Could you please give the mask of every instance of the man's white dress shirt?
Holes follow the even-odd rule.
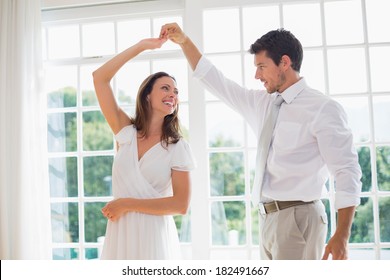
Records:
[[[305,79],[301,78],[298,82],[289,87],[281,94],[285,101],[281,106],[267,162],[267,167],[261,192],[261,202],[276,200],[285,201],[295,200],[310,201],[323,198],[326,193],[325,185],[330,173],[334,176],[336,193],[335,200],[335,208],[339,209],[360,204],[361,176],[361,169],[358,163],[358,156],[354,146],[352,134],[347,124],[347,118],[342,106],[329,97],[307,86]],[[276,93],[270,94],[263,90],[253,90],[247,89],[228,79],[206,59],[203,55],[194,72],[194,76],[210,91],[244,117],[251,127],[258,139],[269,108],[275,98]],[[260,200],[259,186],[254,186],[252,193],[252,202],[256,206]]]

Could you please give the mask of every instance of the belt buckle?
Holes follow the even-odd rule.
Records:
[[[263,215],[266,215],[267,213],[265,208],[264,203],[261,203],[261,201],[258,205],[259,213]]]

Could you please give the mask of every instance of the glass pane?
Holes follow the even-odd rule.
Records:
[[[47,45],[46,41],[47,43],[47,31],[42,25],[42,34],[41,32],[42,38],[41,37],[42,41],[41,45],[42,51],[42,60],[45,61],[48,59],[48,54]]]
[[[351,260],[374,260],[376,259],[375,255],[375,251],[371,248],[350,248],[348,251],[348,259]]]
[[[49,59],[61,59],[66,58],[79,57],[80,53],[79,26],[77,25],[66,25],[64,26],[54,26],[48,28],[48,55]]]
[[[47,134],[48,132],[48,152],[62,152],[77,151],[77,134],[76,113],[53,113],[48,115],[47,119],[48,123]]]
[[[161,71],[165,72],[174,77],[176,81],[176,85],[179,91],[179,98],[181,102],[188,101],[188,68],[187,61],[183,59],[170,59],[168,60],[157,60],[153,61],[152,68],[153,73]]]
[[[203,40],[204,44],[204,50],[206,53],[219,52],[223,52],[236,51],[240,50],[240,32],[239,28],[240,24],[239,19],[239,9],[221,9],[219,10],[210,10],[204,11],[203,16],[203,32],[204,36]]]
[[[322,199],[322,203],[324,204],[326,213],[327,215],[328,223],[328,227],[326,239],[326,242],[328,242],[331,236],[331,218],[330,207],[330,203],[328,199]]]
[[[244,62],[245,66],[244,71],[245,87],[249,89],[261,90],[265,90],[265,88],[263,84],[260,80],[256,79],[255,78],[256,67],[254,65],[254,55],[247,53],[246,53],[244,57],[245,61]]]
[[[347,114],[349,127],[350,127],[353,133],[354,141],[355,143],[364,142],[370,140],[369,112],[368,105],[368,101],[367,97],[345,97],[341,98],[335,98],[343,107]]]
[[[324,3],[325,11],[325,19],[326,39],[328,44],[331,45],[346,44],[363,43],[363,29],[361,5],[361,0],[347,0],[345,1],[333,1]],[[344,65],[349,65],[349,68],[352,68],[348,63]]]
[[[225,76],[230,79],[241,85],[242,83],[242,73],[241,56],[239,55],[233,54],[231,55],[211,55],[206,57],[218,68],[218,69],[222,71]],[[254,78],[255,68],[254,66],[253,55],[251,55],[252,59],[253,78]]]
[[[357,208],[357,209],[351,231],[351,234],[349,242],[352,243],[365,243],[374,242],[375,239],[374,236],[373,209],[373,202],[371,198],[361,198],[361,204]]]
[[[117,97],[119,104],[135,104],[139,88],[142,83],[150,74],[150,66],[148,61],[133,61],[124,65],[117,74],[116,77],[117,90],[118,92]]]
[[[70,107],[74,107],[76,106],[77,98],[77,92],[75,88],[71,87],[65,87],[67,88],[62,88],[48,93],[48,108],[55,108]]]
[[[390,248],[383,248],[382,250],[381,248],[380,255],[380,259],[383,260],[390,260]]]
[[[377,141],[390,141],[390,109],[389,111],[390,105],[390,96],[374,96],[373,99],[373,110],[374,118],[375,140]]]
[[[390,147],[384,146],[382,147],[377,147],[376,151],[376,155],[377,159],[376,158],[377,172],[377,179],[378,189],[381,191],[390,191]]]
[[[128,21],[121,21],[117,23],[118,48],[118,52],[121,52],[126,49],[143,39],[152,37],[150,27],[150,19],[139,19]]]
[[[257,145],[257,140],[255,134],[252,129],[249,125],[249,124],[246,125],[247,137],[247,146],[250,147],[256,147]]]
[[[387,65],[390,65],[390,47],[370,47],[370,61],[371,79],[371,83],[372,91],[390,91],[390,86],[388,80],[388,74]]]
[[[328,72],[329,76],[329,83],[330,94],[345,93],[361,93],[367,91],[366,70],[365,53],[363,48],[350,48],[348,49],[338,49],[328,50],[328,62],[329,68]]]
[[[390,17],[387,15],[390,10],[390,1],[386,0],[368,0],[370,1],[365,1],[367,17],[368,38],[370,42],[380,42],[385,41],[390,42],[390,33],[388,29],[390,25]]]
[[[83,45],[82,43],[83,56],[91,57],[92,56],[97,56],[113,54],[115,53],[115,44],[114,23],[109,22],[107,23],[100,23],[86,24],[82,26],[82,39]]]
[[[248,151],[248,158],[250,174],[250,182],[251,192],[252,190],[253,184],[254,182],[254,178],[256,166],[256,159],[257,149],[255,150],[253,149]]]
[[[243,31],[244,45],[243,43],[244,50],[249,50],[250,46],[258,39],[263,35],[272,30],[274,30],[280,27],[279,6],[273,6],[255,7],[249,6],[251,7],[244,7],[242,10]],[[259,20],[261,14],[261,24],[256,24]]]
[[[125,112],[125,113],[129,115],[130,116],[135,116],[135,106],[125,106],[122,108]]]
[[[324,93],[325,93],[324,66],[324,59],[322,50],[304,50],[304,57],[301,68],[301,76],[305,77],[307,84],[311,87]]]
[[[50,197],[75,197],[78,195],[77,182],[78,178],[77,173],[77,157],[68,157],[66,158],[49,158],[49,171],[50,193]]]
[[[83,106],[97,106],[98,102],[93,84],[92,73],[94,71],[100,66],[98,65],[90,65],[86,66],[81,66],[80,69],[80,82],[82,97],[82,102]]]
[[[178,215],[174,216],[174,218],[179,237],[180,242],[185,243],[191,242],[191,216],[190,211],[185,215]]]
[[[245,203],[236,201],[237,202],[216,202],[211,202],[212,227],[212,245],[242,245],[246,243],[245,207]]]
[[[244,168],[243,153],[241,152],[231,152],[227,153],[210,153],[209,159],[210,165],[210,192],[212,196],[235,195],[243,195],[245,192]]]
[[[52,242],[70,243],[79,241],[79,233],[78,210],[78,203],[51,203],[51,214],[52,236]]]
[[[46,67],[45,72],[45,91],[47,94],[48,101],[47,102],[49,108],[75,107],[77,103],[77,75],[78,75],[76,66],[59,66],[57,67]]]
[[[189,141],[189,107],[187,103],[180,103],[179,108],[179,114],[180,126],[181,132],[185,140]]]
[[[113,136],[112,132],[103,115],[100,111],[93,111],[89,112],[83,112],[83,147],[85,151],[106,150],[113,150]]]
[[[90,260],[94,260],[98,259],[100,255],[99,256],[99,252],[98,248],[86,248],[85,251],[85,259]]]
[[[259,216],[258,209],[252,207],[252,212],[251,210],[252,218],[252,244],[255,245],[259,245]]]
[[[85,213],[84,216],[85,222],[84,220],[85,226],[85,242],[98,242],[98,238],[105,235],[106,227],[107,223],[107,219],[102,215],[101,210],[105,205],[107,203],[99,202],[92,203],[84,203],[84,209]]]
[[[379,213],[380,233],[380,241],[383,242],[390,242],[390,197],[380,197],[379,200]],[[386,190],[390,190],[390,187],[389,189]]]
[[[84,173],[84,190],[85,196],[112,196],[112,170],[113,156],[97,156],[95,157],[86,157],[83,159]]]
[[[241,55],[216,55],[212,56],[206,56],[225,76],[230,79],[241,85],[242,85],[242,74]],[[211,92],[206,91],[206,100],[216,100],[218,99],[209,93]],[[249,69],[253,69],[252,79],[254,79],[254,75],[255,71],[253,60],[253,55],[252,57],[252,63]],[[225,67],[228,65],[230,67]],[[257,88],[259,87],[254,87]]]
[[[244,145],[244,122],[241,116],[231,109],[226,105],[222,103],[216,103],[212,104],[206,104],[206,111],[208,142],[210,147],[239,147]]]
[[[361,147],[357,149],[357,150],[359,158],[359,164],[362,170],[362,180],[361,178],[362,184],[362,191],[364,192],[368,192],[372,190],[372,182],[371,163],[370,148],[368,147]]]
[[[52,250],[53,254],[53,260],[78,260],[79,258],[79,250],[75,248],[56,248]]]
[[[303,4],[285,5],[283,6],[284,28],[292,32],[298,39],[304,47],[311,46],[317,46],[322,44],[322,34],[321,21],[320,4],[316,3],[312,4]],[[310,23],[310,28],[308,28],[308,23]]]
[[[183,23],[183,20],[181,16],[171,16],[167,17],[161,17],[153,19],[153,31],[152,36],[155,37],[159,37],[161,29],[161,28],[164,24],[172,22],[176,22],[179,26],[183,26],[182,21]],[[168,40],[161,48],[161,50],[175,50],[180,49],[180,46]]]

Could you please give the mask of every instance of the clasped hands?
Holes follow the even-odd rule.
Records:
[[[153,50],[154,49],[161,48],[161,47],[167,40],[171,40],[173,42],[178,44],[182,44],[186,41],[187,37],[177,23],[170,23],[162,26],[161,29],[160,34],[158,38],[149,38],[141,40],[140,43],[144,44],[145,48]]]

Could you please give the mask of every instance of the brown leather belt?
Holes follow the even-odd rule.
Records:
[[[259,210],[260,214],[264,214],[263,215],[278,211],[291,207],[301,205],[310,204],[316,202],[314,201],[307,201],[309,202],[301,201],[272,201],[274,202],[264,203],[259,203]]]

